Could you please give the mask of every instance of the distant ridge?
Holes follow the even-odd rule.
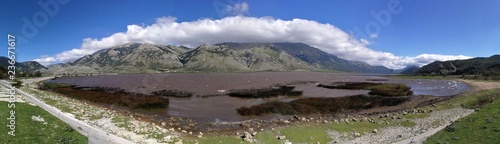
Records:
[[[436,61],[426,65],[417,70],[414,74],[427,75],[472,75],[495,76],[500,76],[500,55],[494,55],[486,58],[481,57],[464,60],[440,61]]]
[[[344,60],[303,43],[223,43],[211,45],[205,44],[192,49],[186,47],[169,45],[165,46],[145,43],[131,43],[123,45],[117,46],[111,48],[100,50],[90,55],[87,55],[72,62],[50,66],[48,71],[54,73],[153,73],[187,71],[230,72],[261,71],[293,71],[297,70],[316,71],[335,71],[365,73],[393,73],[393,70],[382,66],[372,66],[364,62]]]

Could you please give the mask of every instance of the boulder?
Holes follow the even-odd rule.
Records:
[[[283,140],[287,137],[284,135],[279,136],[275,137],[280,140]]]
[[[357,132],[356,132],[352,134],[355,136],[353,137],[361,137],[361,134]]]

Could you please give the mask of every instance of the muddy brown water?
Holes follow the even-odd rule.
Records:
[[[446,96],[456,95],[470,89],[465,83],[451,80],[429,80],[407,79],[396,79],[373,75],[363,75],[315,72],[258,72],[254,73],[186,73],[164,74],[139,74],[117,75],[105,75],[78,77],[62,77],[50,82],[65,83],[82,87],[115,87],[123,89],[129,92],[149,94],[154,91],[167,89],[168,90],[181,90],[194,93],[195,96],[188,98],[170,98],[170,103],[168,112],[164,114],[160,114],[159,119],[167,118],[171,116],[177,116],[205,122],[212,122],[241,121],[256,118],[256,116],[241,116],[237,113],[236,109],[243,106],[250,106],[260,104],[267,101],[276,100],[289,101],[295,99],[286,97],[253,99],[247,99],[225,96],[217,96],[204,98],[199,96],[208,95],[223,95],[230,90],[234,90],[254,88],[262,88],[271,86],[275,84],[290,84],[296,86],[295,90],[303,91],[303,97],[338,97],[362,94],[366,94],[370,91],[364,90],[352,90],[328,89],[316,87],[315,83],[348,82],[398,83],[402,83],[411,87],[415,95],[423,95]],[[275,118],[281,118],[282,116],[273,114],[259,117],[264,119]]]

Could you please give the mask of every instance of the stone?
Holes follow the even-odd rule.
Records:
[[[287,137],[284,135],[279,136],[275,137],[280,140],[283,140]]]
[[[257,132],[252,132],[251,136],[252,135],[253,136],[257,135]]]
[[[379,130],[376,129],[372,130],[372,133],[378,133],[378,131]]]
[[[352,118],[351,121],[356,122],[357,122],[357,119],[356,118]]]
[[[243,136],[240,137],[242,137],[244,141],[251,142],[255,141],[253,140],[253,136],[249,133],[248,132],[244,132]]]
[[[352,134],[356,137],[360,137],[362,135],[360,133],[356,132]]]
[[[282,143],[285,144],[293,144],[288,140],[286,140]]]

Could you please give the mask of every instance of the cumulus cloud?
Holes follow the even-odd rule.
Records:
[[[244,0],[242,3],[238,3],[232,6],[231,5],[227,5],[226,10],[226,14],[231,15],[241,15],[248,14],[249,6]]]
[[[234,16],[215,20],[209,19],[203,19],[186,22],[177,22],[175,17],[166,17],[158,18],[155,23],[147,26],[131,25],[127,25],[127,31],[116,33],[108,37],[100,38],[87,38],[83,40],[81,47],[66,51],[54,56],[44,56],[35,60],[44,64],[71,61],[101,49],[107,48],[132,42],[160,44],[175,44],[195,47],[207,43],[212,44],[224,42],[301,42],[318,48],[326,52],[348,60],[361,61],[373,65],[379,65],[391,68],[402,68],[408,65],[423,65],[438,60],[466,59],[471,57],[461,55],[455,56],[451,55],[423,54],[411,57],[409,56],[396,56],[392,53],[372,50],[368,46],[372,43],[364,39],[358,39],[335,26],[327,23],[321,23],[311,20],[299,19],[285,20],[266,17],[261,18],[241,16]]]

